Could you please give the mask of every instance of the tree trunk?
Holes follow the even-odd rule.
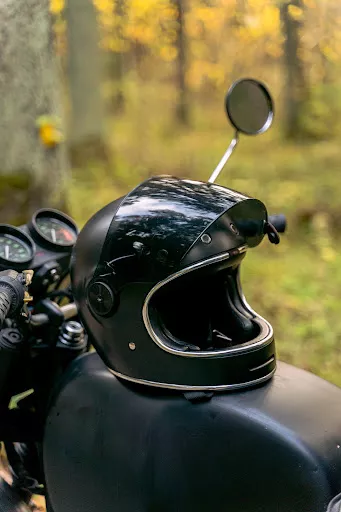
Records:
[[[108,153],[105,142],[105,128],[104,101],[101,91],[104,76],[105,60],[104,53],[99,46],[99,28],[97,22],[95,8],[91,0],[68,0],[66,12],[68,53],[68,76],[70,99],[70,114],[68,130],[68,140],[71,162],[74,166],[80,166],[92,160],[101,160],[107,163]]]
[[[179,122],[184,125],[189,125],[189,115],[188,94],[186,82],[186,75],[187,55],[185,27],[185,0],[173,0],[177,15],[176,38],[177,57],[176,62],[176,82],[178,93],[178,100],[176,110],[176,117]]]
[[[245,17],[247,13],[247,0],[236,0],[236,5],[234,19],[234,25],[238,27],[242,27],[245,26]]]
[[[110,108],[112,113],[121,114],[123,113],[125,105],[125,99],[123,87],[124,70],[124,54],[120,51],[114,51],[109,53],[109,79],[113,84],[113,92],[110,99]],[[125,16],[125,0],[117,0],[114,4],[114,10],[113,15],[123,20]],[[123,39],[121,25],[115,29],[117,34],[112,34],[122,41]]]
[[[109,64],[109,78],[113,84],[113,92],[110,99],[110,109],[113,114],[121,114],[124,112],[125,104],[125,99],[123,87],[124,68],[123,63],[124,55],[120,52],[111,52],[109,56],[110,61]]]
[[[231,27],[237,29],[245,27],[245,19],[247,12],[247,0],[236,0],[236,4],[234,16],[230,22],[230,19],[226,25],[226,33],[229,33]],[[235,80],[240,79],[243,74],[245,68],[245,64],[243,54],[243,48],[238,41],[234,41],[235,49],[235,58],[232,66],[232,70],[230,78],[231,80]],[[233,41],[230,42],[233,44]]]
[[[285,131],[287,138],[291,139],[300,137],[304,137],[304,131],[302,127],[302,111],[308,96],[303,64],[299,56],[300,43],[299,36],[299,32],[302,27],[302,21],[294,18],[290,12],[290,6],[296,8],[303,9],[302,0],[292,0],[289,2],[282,3],[280,9],[282,25],[285,39],[284,44],[284,57],[286,76],[286,81],[285,90],[286,98],[285,102],[286,120]]]
[[[34,210],[45,206],[65,207],[66,180],[68,168],[64,144],[44,143],[37,121],[46,115],[52,124],[57,123],[61,115],[61,105],[59,93],[59,77],[55,58],[48,0],[2,0],[0,4],[0,181],[0,222],[21,223],[26,222]],[[52,126],[50,131],[56,131]]]

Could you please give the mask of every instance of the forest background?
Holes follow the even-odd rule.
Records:
[[[55,206],[69,213],[82,226],[98,209],[131,189],[148,176],[166,173],[206,181],[234,135],[224,110],[224,96],[232,81],[244,77],[253,77],[266,83],[275,101],[275,121],[268,133],[256,137],[243,136],[238,148],[219,179],[219,183],[258,198],[266,204],[270,213],[284,213],[288,218],[288,231],[278,247],[266,243],[249,253],[243,265],[242,283],[248,302],[274,325],[279,357],[341,384],[341,170],[341,2],[335,0],[95,0],[6,0],[0,8],[0,65],[0,222],[24,223],[38,207]]]

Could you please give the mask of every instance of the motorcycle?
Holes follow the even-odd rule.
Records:
[[[73,220],[54,210],[39,210],[28,224],[19,228],[0,225],[0,439],[4,442],[13,478],[12,485],[3,484],[0,496],[0,511],[19,511],[35,493],[45,494],[48,512],[85,512],[117,510],[124,512],[178,512],[220,510],[236,512],[337,512],[341,505],[341,389],[308,372],[276,360],[272,326],[252,309],[243,295],[239,279],[240,264],[248,248],[257,246],[265,236],[276,245],[285,229],[285,216],[268,216],[264,203],[214,183],[238,143],[240,133],[253,135],[265,132],[273,121],[273,103],[266,86],[254,80],[246,79],[234,83],[226,96],[226,111],[236,131],[232,142],[207,183],[164,176],[150,179],[97,213],[79,234]],[[71,287],[64,282],[71,267]]]

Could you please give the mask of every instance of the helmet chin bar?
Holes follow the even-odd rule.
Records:
[[[163,287],[172,281],[191,272],[214,263],[217,263],[228,260],[230,256],[229,252],[217,255],[207,260],[196,263],[172,275],[152,288],[145,300],[142,313],[145,326],[152,340],[163,350],[167,352],[187,358],[214,358],[230,354],[240,354],[256,350],[259,347],[265,346],[271,343],[273,338],[273,331],[271,326],[266,320],[262,318],[254,311],[252,315],[254,322],[260,326],[260,333],[251,341],[224,348],[211,350],[187,351],[177,347],[171,346],[162,339],[154,328],[150,313],[150,303],[155,293]],[[244,246],[239,249],[241,252],[245,252],[248,247]],[[244,298],[238,289],[238,294],[244,304]],[[247,304],[245,304],[247,310],[251,312]]]
[[[232,154],[238,143],[239,139],[239,134],[236,130],[235,135],[225,153],[215,169],[211,175],[208,181],[210,183],[214,183],[225,166],[228,160]]]

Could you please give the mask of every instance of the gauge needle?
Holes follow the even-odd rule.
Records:
[[[52,228],[51,231],[52,239],[55,244],[56,241],[56,232],[54,228]]]
[[[5,258],[8,259],[9,259],[9,254],[10,250],[8,245],[6,245],[5,248]]]

